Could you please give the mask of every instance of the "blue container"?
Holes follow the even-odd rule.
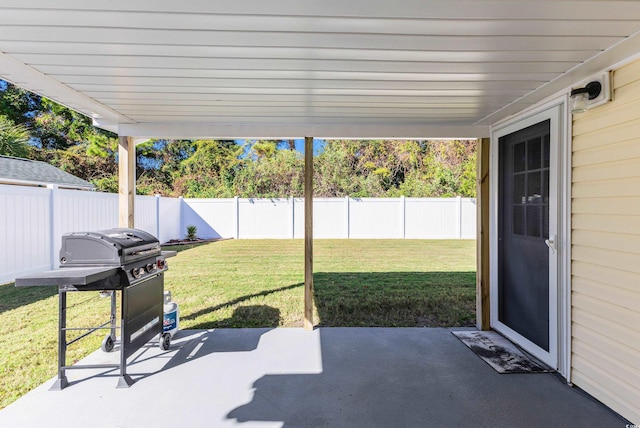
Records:
[[[178,329],[178,311],[177,304],[173,303],[165,306],[163,321],[163,333],[169,333],[172,337]],[[167,308],[169,309],[167,312]]]
[[[172,337],[178,331],[179,327],[179,308],[177,303],[171,301],[171,291],[165,291],[164,296],[163,335],[168,334]]]

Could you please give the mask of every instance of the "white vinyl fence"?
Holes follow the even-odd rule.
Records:
[[[58,256],[62,234],[70,232],[106,229],[118,226],[118,195],[95,192],[59,189],[54,186],[49,188],[4,185],[0,185],[0,283],[9,282],[22,275],[59,267]],[[137,228],[147,231],[158,237],[163,242],[180,236],[182,227],[180,223],[181,199],[146,196],[136,196],[135,224]]]
[[[62,234],[77,231],[86,231],[112,228],[118,226],[118,195],[104,193],[51,188],[0,185],[0,284],[11,281],[20,276],[58,267],[58,254]],[[314,239],[476,239],[476,218],[475,199],[463,198],[314,198]],[[199,238],[272,239],[304,238],[304,198],[264,199],[192,199],[136,196],[135,227],[156,235],[161,242],[184,237],[187,225],[196,225]]]
[[[476,239],[476,212],[475,199],[469,198],[400,198],[314,198],[314,239],[336,238],[341,239]],[[200,238],[273,239],[304,238],[304,198],[258,199],[228,199],[184,199],[182,223],[185,229],[187,225],[196,225]]]

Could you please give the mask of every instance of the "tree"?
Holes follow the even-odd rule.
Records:
[[[40,107],[34,119],[33,137],[36,138],[39,144],[42,148],[55,149],[65,149],[83,142],[87,142],[90,135],[100,134],[102,131],[97,128],[93,127],[91,120],[87,117],[70,109],[56,103],[46,98],[42,98]]]
[[[358,161],[353,147],[349,145],[349,142],[333,140],[335,141],[327,141],[323,153],[314,159],[314,194],[320,197],[335,197],[354,196],[360,189],[360,185],[359,180],[354,177],[354,171]]]
[[[475,197],[476,142],[472,140],[432,140],[427,142],[427,153],[424,166],[425,175],[424,179],[429,185],[431,196],[443,196],[448,197],[457,195],[471,197]]]
[[[304,196],[304,162],[301,154],[297,151],[283,150],[278,150],[271,155],[258,160],[244,159],[240,165],[236,175],[234,188],[236,195],[243,197],[266,197],[273,198],[294,196],[299,197]]]
[[[178,168],[173,174],[173,188],[175,193],[189,197],[229,197],[234,196],[234,180],[239,164],[239,157],[244,149],[231,140],[199,140],[191,143],[193,150],[190,156],[181,161]]]
[[[18,157],[28,157],[28,149],[29,133],[26,127],[22,125],[13,123],[10,119],[5,116],[0,116],[0,155],[4,155]]]
[[[35,113],[40,109],[41,97],[37,95],[5,81],[0,80],[0,116],[5,116],[13,123],[25,126],[32,129],[34,120]]]
[[[31,142],[37,146],[49,149],[65,149],[83,143],[90,155],[107,156],[116,139],[116,135],[93,126],[91,119],[75,111],[4,81],[0,80],[0,115],[6,116],[13,123],[25,126],[29,131]]]
[[[424,150],[420,143],[415,141],[385,140],[334,140],[327,141],[323,152],[317,159],[317,191],[319,196],[350,196],[361,197],[394,196],[402,194],[400,189],[408,173],[419,166]]]
[[[259,161],[264,158],[268,158],[274,156],[277,150],[277,142],[273,141],[265,140],[259,140],[254,142],[249,153],[253,156]]]

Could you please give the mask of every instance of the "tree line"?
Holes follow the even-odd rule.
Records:
[[[304,192],[304,159],[292,140],[260,140],[250,141],[216,140],[153,140],[137,145],[137,194],[161,194],[167,196],[202,197],[301,197]],[[321,151],[314,156],[314,194],[319,197],[406,197],[475,196],[476,140],[426,140],[326,140]],[[44,161],[95,184],[100,191],[118,192],[117,138],[115,134],[93,127],[90,119],[70,109],[0,80],[0,154]]]

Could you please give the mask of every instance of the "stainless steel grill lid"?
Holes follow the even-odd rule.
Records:
[[[121,266],[142,259],[160,255],[161,251],[159,241],[152,235],[139,229],[121,228],[97,231],[68,233],[62,236],[62,243],[60,253],[60,261],[61,267],[96,266]]]

